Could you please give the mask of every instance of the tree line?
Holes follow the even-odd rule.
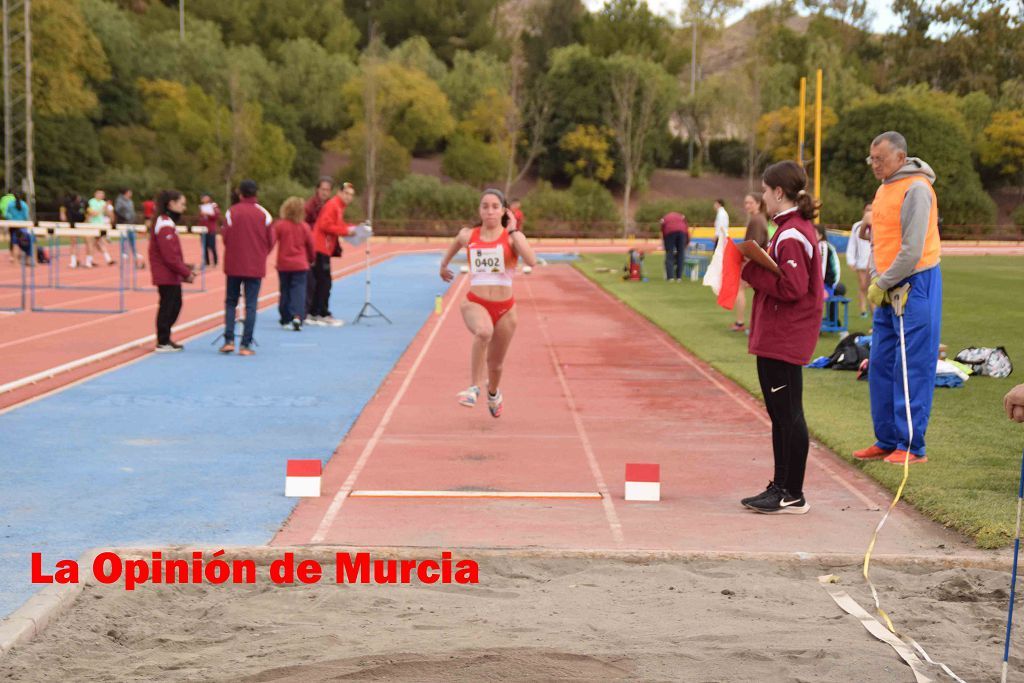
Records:
[[[873,192],[872,176],[863,161],[868,142],[882,127],[902,130],[915,153],[936,167],[946,223],[992,224],[996,209],[987,191],[1007,184],[1024,189],[1024,39],[1021,17],[996,0],[967,3],[899,0],[893,5],[901,26],[886,35],[872,34],[864,0],[778,0],[749,13],[728,31],[723,22],[740,0],[686,1],[676,22],[654,14],[643,0],[608,0],[599,11],[588,12],[578,0],[340,0],[224,0],[186,4],[185,36],[179,34],[177,0],[33,0],[37,196],[41,207],[54,204],[67,192],[130,186],[143,195],[167,186],[224,197],[244,176],[258,180],[269,203],[313,187],[325,149],[339,152],[351,161],[345,177],[364,188],[369,180],[384,212],[393,187],[407,203],[409,191],[430,183],[405,182],[413,157],[441,155],[444,174],[469,186],[509,186],[528,174],[562,187],[576,179],[621,192],[628,223],[634,197],[657,167],[687,168],[695,175],[711,169],[755,180],[766,163],[795,157],[798,80],[822,67],[825,220],[850,220]],[[377,159],[372,180],[366,177],[366,149]],[[813,108],[808,109],[807,150],[813,147]],[[367,91],[373,85],[373,112],[367,112]]]

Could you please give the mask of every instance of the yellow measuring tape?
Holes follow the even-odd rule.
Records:
[[[908,431],[907,454],[904,460],[902,480],[890,504],[873,532],[864,557],[862,574],[871,591],[877,612],[884,620],[888,633],[844,591],[831,587],[830,577],[819,577],[819,580],[837,604],[845,611],[858,618],[868,631],[877,638],[890,645],[911,668],[918,683],[929,683],[934,680],[923,670],[923,664],[913,651],[917,651],[928,663],[939,667],[949,676],[960,683],[965,683],[943,663],[934,661],[915,640],[898,632],[889,616],[881,606],[877,590],[870,577],[870,561],[880,532],[902,496],[909,478],[910,446],[913,440],[913,424],[911,415],[903,314],[910,288],[910,284],[889,291],[892,305],[900,326],[900,344],[904,394]],[[913,649],[907,647],[907,642]]]

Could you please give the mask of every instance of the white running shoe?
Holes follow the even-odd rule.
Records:
[[[480,391],[479,387],[474,385],[458,393],[457,397],[459,404],[471,408],[476,406]]]
[[[488,409],[493,418],[498,418],[502,415],[503,399],[500,388],[499,391],[494,395],[488,395]]]
[[[342,327],[345,321],[337,319],[332,316],[328,315],[321,318],[321,325],[331,327]]]
[[[305,319],[305,325],[319,326],[323,326],[322,320],[320,316],[308,315]]]

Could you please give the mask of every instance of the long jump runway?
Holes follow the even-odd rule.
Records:
[[[220,356],[213,344],[220,330],[193,339],[183,353],[149,356],[0,415],[0,618],[30,596],[29,553],[41,551],[46,562],[75,558],[90,547],[181,544],[258,545],[267,543],[291,511],[295,500],[283,497],[285,460],[294,457],[327,459],[433,311],[435,295],[446,288],[437,278],[437,254],[417,254],[393,257],[374,267],[374,300],[395,324],[376,320],[340,328],[309,328],[298,334],[278,329],[276,303],[259,314],[256,332],[257,354],[250,358]],[[331,304],[335,313],[351,321],[363,302],[363,274],[359,272],[335,282]]]
[[[550,548],[601,550],[666,550],[750,553],[862,553],[891,495],[822,448],[813,447],[805,487],[812,511],[807,516],[762,516],[742,509],[737,500],[762,489],[771,475],[770,423],[761,404],[683,350],[659,330],[567,266],[552,266],[518,278],[514,287],[520,324],[504,367],[505,415],[493,420],[482,401],[471,410],[457,404],[454,394],[468,385],[470,337],[458,313],[457,302],[466,292],[465,277],[455,281],[444,314],[425,325],[325,468],[323,497],[303,500],[273,541],[275,545],[327,544],[387,546]],[[901,504],[889,521],[878,546],[877,553],[964,556],[972,547]],[[623,474],[627,462],[653,462],[662,465],[662,502],[623,502]]]

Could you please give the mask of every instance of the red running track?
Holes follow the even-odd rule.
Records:
[[[666,335],[567,266],[552,266],[516,280],[519,327],[506,363],[504,416],[493,420],[483,404],[469,410],[457,404],[454,395],[468,384],[469,337],[454,302],[466,289],[464,277],[450,293],[444,313],[425,326],[327,464],[321,498],[301,500],[272,545],[333,544],[372,546],[487,547],[767,552],[862,553],[891,495],[823,448],[813,448],[806,489],[812,512],[804,516],[762,516],[742,509],[737,500],[762,489],[771,472],[770,424],[760,403],[682,349]],[[963,555],[971,546],[900,504],[887,525],[876,552]],[[369,490],[425,490],[455,492],[568,492],[602,494],[599,500],[365,498],[348,495]],[[623,502],[623,477],[625,462],[660,462],[663,500],[656,503]]]

